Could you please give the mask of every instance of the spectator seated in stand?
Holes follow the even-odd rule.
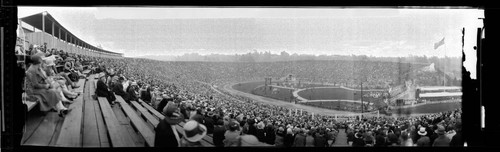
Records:
[[[33,63],[26,72],[26,87],[27,85],[26,92],[27,96],[35,96],[40,99],[40,106],[41,111],[48,111],[54,109],[58,112],[61,118],[69,112],[68,108],[64,107],[60,94],[53,86],[53,83],[49,82],[48,77],[42,67],[43,60],[42,59],[42,55],[38,54],[30,56]]]

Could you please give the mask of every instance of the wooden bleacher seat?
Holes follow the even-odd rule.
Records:
[[[131,108],[129,104],[125,102],[121,96],[117,95],[115,95],[116,99],[117,102],[121,105],[122,109],[126,115],[127,115],[130,120],[132,124],[142,136],[146,142],[147,145],[151,147],[154,147],[154,140],[155,136],[154,132],[154,128],[148,127],[148,126],[145,121],[140,118],[135,111]]]
[[[150,124],[153,129],[158,125],[159,121],[159,120],[150,113],[144,108],[135,101],[131,101],[132,107],[137,110],[140,115]]]
[[[56,146],[67,147],[82,147],[81,142],[82,144],[81,137],[82,122],[83,114],[82,116],[83,108],[83,94],[76,98],[72,104],[67,108],[71,110],[71,112],[66,115],[63,123],[61,129],[56,145]],[[82,91],[83,93],[83,88],[85,88],[85,84],[82,83],[85,82],[85,79],[80,79],[81,84],[80,82],[79,84]]]
[[[110,143],[112,147],[131,147],[136,144],[133,142],[132,138],[131,140],[129,135],[121,134],[121,130],[125,129],[119,124],[118,120],[113,111],[109,103],[105,97],[98,97],[99,104],[103,115],[107,130],[108,130],[108,134],[110,138]]]
[[[166,118],[159,112],[152,107],[148,104],[143,101],[141,100],[143,99],[139,99],[139,103],[150,112],[156,117],[161,120],[162,119]]]
[[[84,86],[86,79],[79,79],[78,84],[77,82],[78,87],[79,85],[80,87],[73,89],[73,91],[79,93],[83,93]]]

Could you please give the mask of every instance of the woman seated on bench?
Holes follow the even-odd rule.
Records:
[[[45,71],[42,68],[42,62],[43,62],[42,58],[43,54],[37,54],[30,56],[33,63],[28,69],[26,73],[27,77],[26,82],[26,87],[27,85],[26,92],[28,96],[32,95],[39,96],[42,100],[40,103],[41,107],[41,111],[48,111],[54,109],[58,112],[60,117],[62,117],[69,112],[68,108],[64,107],[61,97],[58,93],[56,89],[54,89],[53,83],[49,81]]]
[[[72,100],[76,98],[81,93],[76,93],[69,90],[66,85],[66,81],[67,81],[63,74],[56,74],[54,70],[55,68],[55,59],[54,55],[47,57],[41,59],[45,61],[46,62],[42,63],[42,67],[44,68],[49,80],[52,84],[51,87],[55,88],[61,95],[62,101],[65,102],[71,102],[68,100]]]

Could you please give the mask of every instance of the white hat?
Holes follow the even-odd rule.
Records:
[[[427,135],[427,131],[426,131],[425,127],[421,127],[419,131],[418,132],[419,135],[423,136]]]
[[[183,135],[186,139],[187,140],[191,142],[196,142],[201,140],[207,133],[207,128],[203,125],[194,120],[189,120],[183,127],[183,131],[182,133]]]

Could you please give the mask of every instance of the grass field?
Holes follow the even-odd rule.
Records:
[[[264,85],[264,81],[260,81],[262,82],[253,82],[243,83],[239,83],[231,87],[234,89],[242,92],[248,93],[251,93],[255,88],[261,85]]]
[[[339,99],[348,100],[360,100],[361,96],[359,95],[361,95],[360,91],[355,91],[339,88],[316,88],[314,89],[310,89],[298,92],[298,95],[309,100],[335,100]]]
[[[293,91],[292,89],[276,88],[278,90],[273,93],[273,91],[269,88],[266,90],[264,86],[257,88],[250,93],[257,95],[271,98],[284,101],[290,102],[293,98],[292,91]]]
[[[320,107],[322,108],[338,110],[347,111],[357,111],[361,112],[361,107],[360,103],[356,103],[341,101],[326,101],[322,102],[313,102],[303,103],[304,105],[308,105],[316,107]],[[365,110],[367,110],[366,108]]]
[[[426,113],[435,113],[448,111],[453,110],[459,108],[463,107],[462,106],[461,102],[452,102],[450,103],[444,103],[428,104],[420,106],[407,108],[401,109],[396,109],[389,111],[392,113],[397,113],[404,114],[411,113],[415,114]]]

